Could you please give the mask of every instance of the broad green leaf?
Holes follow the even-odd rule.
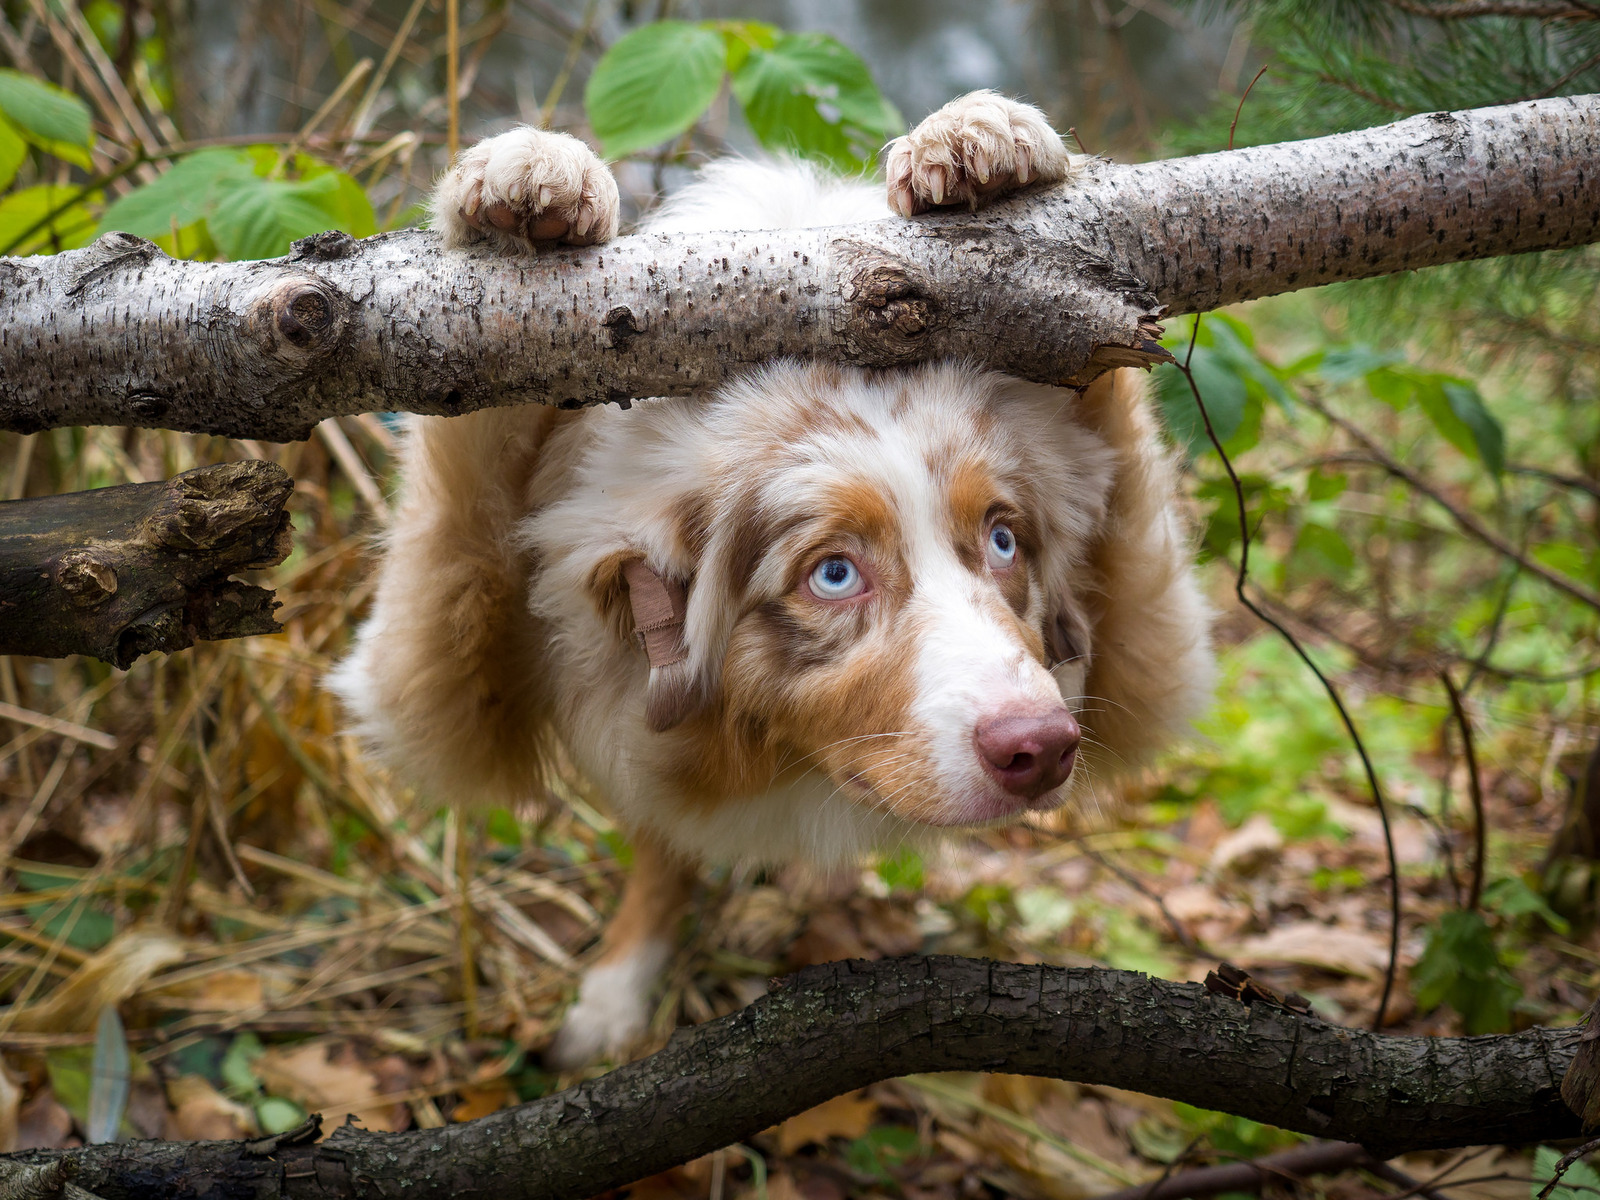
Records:
[[[691,127],[716,98],[728,57],[724,37],[713,28],[681,21],[658,21],[633,31],[611,46],[596,64],[585,90],[585,110],[606,157],[619,158],[678,136]]]
[[[1550,907],[1545,898],[1526,883],[1522,878],[1511,876],[1496,881],[1484,889],[1482,899],[1484,907],[1508,918],[1536,915],[1558,934],[1566,935],[1570,928],[1569,922]]]
[[[486,822],[486,832],[491,838],[509,847],[520,847],[523,842],[523,833],[515,816],[508,808],[497,807],[490,810]]]
[[[254,1069],[254,1062],[264,1053],[264,1048],[258,1036],[254,1032],[246,1031],[234,1037],[222,1059],[220,1073],[230,1095],[237,1100],[259,1095],[261,1090],[260,1080]]]
[[[1211,314],[1203,330],[1211,336],[1200,340],[1214,349],[1253,390],[1277,403],[1282,410],[1291,415],[1296,411],[1294,398],[1272,367],[1254,349],[1253,335],[1244,323],[1223,314]]]
[[[263,1133],[269,1135],[283,1133],[299,1126],[306,1118],[306,1110],[292,1101],[279,1097],[265,1097],[256,1104],[255,1109],[258,1123]]]
[[[10,123],[0,116],[0,189],[10,186],[15,177],[18,168],[26,156],[27,144]]]
[[[1504,436],[1499,422],[1489,413],[1476,389],[1469,384],[1443,377],[1429,377],[1419,381],[1416,394],[1419,404],[1441,435],[1465,455],[1479,460],[1496,477],[1504,471]]]
[[[778,27],[767,23],[755,21],[720,20],[703,22],[704,27],[716,29],[724,37],[727,55],[725,69],[731,73],[737,71],[753,49],[770,49],[781,32]]]
[[[83,1126],[87,1125],[89,1100],[91,1089],[92,1048],[88,1046],[72,1046],[50,1050],[46,1055],[46,1066],[52,1092],[56,1100]]]
[[[1394,410],[1401,411],[1409,404],[1417,388],[1416,378],[1413,373],[1388,367],[1383,367],[1367,373],[1365,377],[1366,384],[1371,394]]]
[[[1319,365],[1319,372],[1327,382],[1335,384],[1349,382],[1387,366],[1404,361],[1404,355],[1397,351],[1377,351],[1365,345],[1354,344],[1329,349],[1323,356]]]
[[[78,97],[54,84],[13,69],[0,69],[0,110],[29,138],[87,147],[93,143],[89,107]]]
[[[1245,412],[1248,396],[1245,382],[1224,357],[1211,347],[1197,344],[1190,362],[1194,381],[1218,439],[1225,444],[1239,431]],[[1155,370],[1157,399],[1167,428],[1175,443],[1192,456],[1203,453],[1210,445],[1203,418],[1187,379],[1177,365],[1165,364]]]
[[[226,258],[236,261],[277,257],[287,253],[293,240],[327,230],[334,224],[329,208],[336,202],[339,189],[336,178],[325,176],[291,183],[252,176],[247,179],[224,179],[217,184],[215,204],[207,219],[210,232]]]
[[[94,218],[87,205],[100,202],[100,193],[92,192],[81,200],[75,200],[81,189],[73,186],[34,185],[14,192],[0,200],[0,252],[15,255],[50,253],[87,244],[96,235]],[[29,234],[18,244],[17,239],[48,216],[50,223]]]
[[[876,867],[878,876],[891,891],[906,891],[917,892],[922,889],[925,875],[924,861],[918,852],[910,848],[903,848],[892,856],[883,858]]]
[[[1600,1190],[1600,1173],[1588,1163],[1581,1160],[1572,1165],[1563,1175],[1561,1183],[1550,1193],[1549,1200],[1592,1200]],[[1530,1200],[1536,1200],[1543,1189],[1554,1177],[1556,1166],[1562,1155],[1555,1147],[1539,1146],[1536,1151],[1530,1186]]]
[[[821,33],[779,34],[769,49],[752,48],[732,77],[732,87],[753,132],[767,149],[790,151],[825,162],[842,171],[859,172],[871,166],[881,145],[905,129],[901,115],[880,93],[865,63],[838,40]]]
[[[1501,962],[1491,931],[1481,913],[1458,910],[1444,913],[1430,929],[1427,943],[1412,976],[1418,1004],[1425,1012],[1445,1003],[1460,1014],[1468,1034],[1502,1032],[1509,1028],[1512,1008],[1523,992]]]
[[[1496,476],[1502,474],[1505,468],[1504,432],[1500,423],[1489,411],[1476,387],[1466,382],[1445,382],[1443,388],[1453,414],[1470,430],[1479,460]]]
[[[204,218],[210,210],[216,187],[224,179],[242,180],[254,177],[254,165],[249,153],[238,149],[216,148],[199,151],[180,160],[154,180],[120,198],[105,211],[99,223],[99,233],[116,230],[151,239],[170,238],[174,226],[183,229]]]
[[[114,1005],[107,1005],[100,1014],[93,1051],[85,1133],[90,1144],[116,1141],[127,1107],[131,1085],[131,1061],[124,1027]]]

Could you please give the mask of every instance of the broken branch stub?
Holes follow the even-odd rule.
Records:
[[[231,578],[234,573],[281,563],[290,550],[289,519],[285,507],[294,483],[277,465],[255,460],[197,468],[164,482],[126,485],[64,495],[0,503],[0,653],[53,657],[86,653],[125,669],[143,653],[184,649],[194,642],[274,632],[281,628],[271,615],[278,604],[269,590]]]

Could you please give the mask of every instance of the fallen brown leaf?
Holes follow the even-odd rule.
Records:
[[[790,1155],[808,1144],[824,1144],[833,1136],[851,1139],[864,1135],[878,1114],[879,1104],[862,1091],[840,1096],[790,1118],[774,1128],[781,1154]]]

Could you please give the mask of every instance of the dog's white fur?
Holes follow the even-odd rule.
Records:
[[[636,877],[553,1053],[564,1064],[620,1051],[642,1030],[683,886],[681,864],[708,861],[839,863],[945,825],[982,824],[1053,805],[1088,773],[1111,774],[1172,735],[1207,698],[1212,678],[1207,609],[1194,582],[1172,467],[1133,372],[1119,372],[1076,394],[951,364],[875,373],[784,361],[750,373],[707,396],[566,413],[529,406],[413,421],[406,443],[397,515],[386,541],[373,612],[333,682],[369,745],[434,795],[464,804],[499,803],[537,791],[556,740],[606,797],[618,822],[641,846]],[[911,214],[945,203],[974,204],[1026,181],[1063,182],[1071,166],[1059,139],[1037,111],[985,92],[951,103],[888,150],[888,189],[832,179],[800,163],[715,162],[645,224],[658,232],[809,227]],[[450,244],[525,251],[542,241],[601,242],[616,230],[616,190],[602,164],[576,139],[522,128],[467,150],[436,191],[434,219]],[[1066,703],[1084,727],[1083,763],[1066,788],[1023,798],[996,781],[974,750],[975,727],[997,716],[1057,711]],[[634,642],[622,565],[633,558],[688,585],[685,663],[652,669]],[[843,555],[858,563],[871,591],[859,600],[822,601],[807,580],[820,560]],[[983,555],[995,522],[1015,526],[1019,559],[1003,569]]]

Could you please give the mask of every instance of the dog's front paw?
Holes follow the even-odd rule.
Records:
[[[1051,183],[1066,180],[1070,169],[1069,158],[1061,139],[1038,109],[1005,98],[991,91],[978,91],[956,99],[922,121],[913,131],[891,143],[887,160],[888,199],[893,210],[908,217],[942,206],[966,206],[974,209],[1008,191],[1034,182]]]
[[[564,1016],[563,1023],[543,1056],[545,1063],[559,1070],[571,1070],[605,1060],[620,1060],[647,1034],[653,1010],[651,996],[660,973],[671,955],[671,944],[651,939],[628,952],[600,962],[585,973],[577,997]]]
[[[444,233],[447,246],[463,246],[486,240],[512,252],[529,250],[541,243],[595,244],[609,240],[618,232],[619,194],[608,168],[583,141],[569,135],[522,127],[478,143],[463,153],[435,189],[432,206],[434,227]]]

